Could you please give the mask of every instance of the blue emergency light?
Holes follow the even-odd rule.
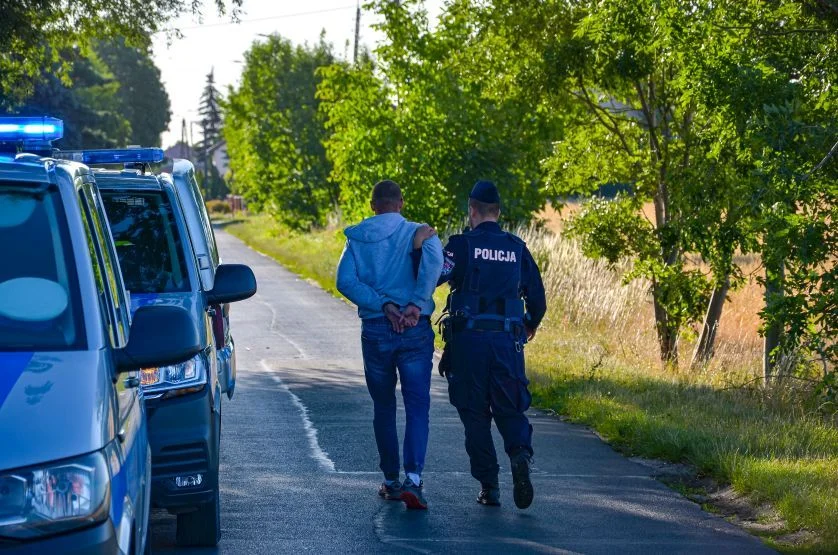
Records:
[[[0,121],[0,142],[47,142],[62,139],[64,126],[62,120],[50,117],[41,117],[1,116]]]
[[[106,149],[55,151],[54,155],[57,158],[65,159],[83,163],[88,165],[105,164],[142,164],[159,163],[165,158],[164,151],[160,148],[127,148],[125,149]]]

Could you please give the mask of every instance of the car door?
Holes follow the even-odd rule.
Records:
[[[150,492],[149,478],[148,441],[145,427],[139,371],[120,374],[115,381],[118,420],[116,449],[120,456],[120,474],[124,472],[125,476],[114,481],[114,488],[124,487],[125,491],[120,493],[131,502],[124,504],[134,512],[129,520],[140,524],[139,530],[144,530],[148,515],[148,503]],[[95,262],[96,278],[103,311],[107,337],[114,349],[122,348],[127,342],[130,319],[130,309],[102,201],[95,184],[89,182],[81,184],[79,191],[84,223],[91,248],[91,257]],[[132,529],[123,527],[120,534],[131,533]]]

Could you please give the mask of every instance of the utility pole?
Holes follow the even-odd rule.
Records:
[[[191,159],[191,149],[190,145],[187,141],[187,137],[186,122],[185,118],[182,118],[181,133],[181,144],[185,147],[186,151],[186,155],[187,159]]]
[[[190,155],[194,154],[195,144],[194,140],[193,125],[197,122],[193,121],[190,121],[189,129],[190,147],[189,152],[190,150]],[[190,160],[194,162],[194,160],[190,157]]]
[[[205,125],[203,126],[204,166],[204,195],[209,197],[210,181],[210,163],[209,159],[210,147],[209,142],[207,136],[207,126]]]
[[[353,64],[357,64],[359,42],[360,28],[361,9],[360,4],[360,0],[358,0],[357,4],[356,13],[355,28],[354,45],[353,60]]]

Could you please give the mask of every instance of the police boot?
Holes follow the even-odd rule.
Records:
[[[476,501],[480,504],[488,506],[500,506],[500,492],[497,483],[493,484],[481,484],[481,490]]]
[[[530,479],[531,455],[527,449],[521,449],[518,453],[511,457],[511,468],[513,479],[513,496],[516,506],[521,509],[525,509],[529,507],[533,501],[534,493],[533,486]]]

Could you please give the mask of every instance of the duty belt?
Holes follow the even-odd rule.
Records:
[[[523,323],[518,319],[494,319],[472,318],[452,318],[453,331],[457,332],[465,330],[471,330],[495,332],[507,332],[517,334],[523,330]]]

